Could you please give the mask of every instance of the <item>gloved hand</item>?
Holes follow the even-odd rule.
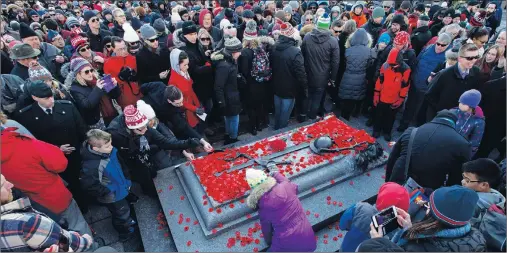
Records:
[[[404,100],[403,98],[398,98],[398,100],[394,102],[391,106],[392,109],[396,109],[400,107],[403,104]]]
[[[373,103],[375,107],[377,106],[380,100],[380,96],[379,92],[375,92],[374,95]]]
[[[205,113],[205,109],[202,107],[198,107],[196,110],[196,114],[199,115],[201,115]]]
[[[200,144],[200,143],[199,139],[195,138],[191,138],[186,140],[186,144],[191,148],[194,148],[199,146]]]
[[[308,98],[309,97],[308,88],[305,88],[303,91],[303,98]]]

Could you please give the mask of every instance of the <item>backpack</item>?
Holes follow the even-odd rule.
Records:
[[[507,221],[506,216],[502,209],[496,205],[492,203],[489,207],[480,209],[478,217],[472,219],[472,226],[478,229],[483,235],[486,241],[488,251],[500,251],[506,239],[506,227],[505,225]],[[479,202],[484,204],[480,199]],[[483,205],[479,204],[479,206],[487,206]]]
[[[268,54],[260,47],[253,50],[253,54],[252,66],[251,75],[254,80],[258,82],[270,81],[272,74],[272,70],[270,66]]]

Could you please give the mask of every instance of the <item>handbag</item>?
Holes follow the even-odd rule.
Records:
[[[426,212],[428,208],[429,197],[425,193],[425,189],[418,184],[414,179],[408,176],[408,171],[410,164],[412,148],[414,139],[417,132],[418,128],[414,128],[411,133],[408,145],[407,155],[406,160],[404,174],[406,181],[404,185],[403,185],[409,194],[409,205],[408,214],[410,215],[412,222],[421,221],[426,216]]]

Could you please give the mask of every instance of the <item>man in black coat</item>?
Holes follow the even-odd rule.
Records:
[[[290,115],[294,106],[296,96],[305,100],[308,96],[308,84],[307,77],[304,66],[304,60],[300,49],[296,47],[297,43],[292,36],[292,34],[282,33],[279,37],[274,49],[270,55],[270,63],[273,70],[272,77],[272,82],[274,85],[275,117],[275,129],[279,129],[287,126]],[[300,113],[305,113],[304,111],[300,111]],[[305,108],[304,104],[302,107]]]
[[[432,35],[429,29],[428,25],[430,20],[429,17],[424,15],[424,16],[419,17],[417,24],[417,28],[413,30],[410,39],[413,50],[414,49],[416,55],[417,57],[426,44],[432,37]]]
[[[79,148],[86,137],[87,126],[76,108],[70,101],[60,100],[55,102],[51,88],[43,82],[32,82],[30,88],[30,92],[35,102],[32,104],[20,110],[14,115],[14,119],[24,126],[39,140],[58,146],[65,154],[68,160],[68,164],[67,168],[61,175],[64,180],[69,184],[69,189],[78,203],[81,209],[86,212],[87,204],[84,196],[80,188],[79,180],[81,161]]]
[[[367,23],[362,26],[361,28],[363,28],[371,35],[373,40],[372,45],[372,47],[376,45],[379,37],[380,37],[380,33],[383,27],[382,23],[385,13],[384,9],[381,7],[376,7],[373,11],[371,16]]]
[[[88,37],[91,50],[95,52],[103,52],[103,41],[106,36],[112,36],[113,34],[109,30],[105,30],[101,28],[100,23],[100,19],[96,10],[88,10],[84,12],[84,19],[87,23],[88,29],[87,33],[86,33]]]
[[[137,75],[139,79],[139,84],[144,84],[144,83],[161,81],[167,84],[169,79],[170,71],[170,56],[168,48],[159,48],[159,43],[157,33],[153,27],[148,24],[144,24],[140,29],[141,33],[141,37],[144,45],[143,46],[136,56],[137,70]]]
[[[402,185],[409,176],[423,187],[434,189],[447,185],[461,184],[462,174],[461,168],[463,164],[471,159],[471,146],[469,142],[455,130],[455,126],[457,119],[457,115],[449,110],[443,110],[430,122],[419,127],[412,144],[411,158],[408,170],[407,176],[405,176],[405,170],[408,148],[408,144],[413,128],[407,129],[400,137],[394,146],[387,163],[386,168],[386,182],[396,182]]]
[[[29,44],[25,43],[23,44],[19,44],[14,46],[11,50],[11,58],[16,61],[15,65],[11,72],[11,74],[19,77],[23,80],[27,80],[29,77],[28,70],[31,63],[37,61],[37,58],[40,54],[40,50],[32,48]]]
[[[479,50],[473,43],[462,45],[458,54],[458,63],[451,67],[440,71],[430,82],[428,90],[425,95],[428,106],[426,113],[426,120],[429,121],[436,115],[436,112],[446,109],[450,109],[456,106],[460,97],[465,91],[476,88],[479,83],[479,68],[473,65],[479,58]]]

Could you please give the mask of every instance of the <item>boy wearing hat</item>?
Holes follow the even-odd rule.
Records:
[[[11,53],[10,58],[16,61],[15,65],[11,72],[12,76],[13,75],[19,76],[21,79],[25,80],[29,78],[28,69],[31,63],[37,60],[40,53],[39,49],[35,49],[26,43],[16,45],[11,49]]]
[[[127,165],[119,154],[117,148],[113,147],[111,134],[99,129],[93,129],[87,132],[87,139],[83,144],[81,155],[83,161],[81,171],[82,172],[80,180],[82,189],[88,194],[93,197],[100,203],[105,205],[111,213],[113,226],[120,235],[120,239],[126,239],[130,235],[134,233],[136,222],[131,218],[128,197],[130,193],[131,182],[129,176]]]
[[[484,131],[485,127],[485,123],[484,116],[482,109],[478,106],[481,100],[481,93],[477,90],[473,89],[465,92],[460,96],[459,102],[459,106],[455,109],[458,116],[458,120],[456,123],[456,130],[464,137],[469,140],[472,146],[472,155],[475,155],[480,145]]]

